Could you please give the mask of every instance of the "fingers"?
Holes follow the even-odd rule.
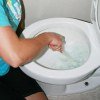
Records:
[[[65,38],[65,37],[59,34],[52,33],[51,37],[52,35],[52,38],[49,44],[48,44],[50,49],[52,49],[54,51],[58,51],[62,52],[63,50],[63,45],[65,41],[64,42]]]
[[[62,52],[63,50],[62,45],[54,45],[50,44],[49,47],[51,49],[54,51],[57,51]]]

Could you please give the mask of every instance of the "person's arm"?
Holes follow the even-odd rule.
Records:
[[[55,49],[53,48],[55,50],[56,50],[58,45],[58,48],[61,47],[62,43],[61,41],[61,37],[55,34],[51,33],[44,33],[34,38],[30,39],[18,38],[16,34],[12,29],[10,26],[6,26],[8,27],[0,27],[0,55],[7,63],[16,68],[17,67],[23,64],[24,64],[29,61],[36,57],[37,55],[42,49],[44,47],[50,43],[57,46],[56,47]]]

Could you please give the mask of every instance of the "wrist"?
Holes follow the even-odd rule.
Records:
[[[43,32],[45,33],[40,34],[44,36],[44,40],[45,38],[46,40],[48,43],[48,44],[52,41],[53,37],[51,32]]]
[[[50,37],[48,32],[45,32],[37,36],[37,37],[40,41],[42,43],[46,45],[48,45],[52,40]]]

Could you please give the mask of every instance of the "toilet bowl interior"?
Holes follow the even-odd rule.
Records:
[[[85,63],[88,59],[91,51],[91,48],[89,40],[85,32],[75,25],[74,24],[66,23],[53,23],[51,24],[46,24],[39,29],[38,30],[37,32],[32,32],[35,34],[31,34],[29,37],[31,38],[43,33],[44,32],[55,32],[55,34],[59,34],[65,37],[65,41],[64,45],[63,52],[61,53],[57,51],[53,51],[47,47],[43,49],[39,55],[33,60],[36,64],[40,65],[40,66],[52,69],[65,70],[65,69],[67,70],[79,67]]]

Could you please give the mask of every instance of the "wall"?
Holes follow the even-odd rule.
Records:
[[[90,21],[90,17],[91,5],[91,1],[93,0],[23,0],[25,6],[26,14],[26,26],[27,26],[38,20],[51,17],[71,17],[76,18],[87,21]]]

